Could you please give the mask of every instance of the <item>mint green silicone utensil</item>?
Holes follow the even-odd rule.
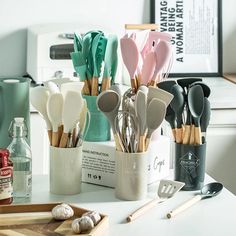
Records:
[[[82,52],[87,65],[87,69],[86,74],[87,74],[87,78],[90,79],[92,78],[93,70],[93,59],[91,55],[89,54],[92,54],[91,51],[92,42],[95,36],[99,34],[103,34],[103,32],[98,30],[94,30],[96,31],[90,31],[84,34],[82,40]]]
[[[109,89],[111,82],[111,71],[112,65],[116,59],[118,44],[118,39],[116,35],[109,35],[107,39],[107,43],[106,48],[104,62],[104,69],[102,82],[102,86],[101,91],[105,91],[105,90]]]
[[[97,35],[96,35],[92,43],[92,48],[93,66],[93,77],[91,83],[91,95],[93,96],[97,96],[98,94],[98,79],[100,76],[102,63],[104,59],[106,48],[107,40],[104,36],[103,34],[99,34]]]
[[[86,95],[90,95],[90,85],[86,75],[87,68],[85,59],[84,58],[82,52],[73,52],[69,55],[71,55],[72,60],[74,67],[74,68],[76,72],[79,76],[81,81],[85,82],[84,83],[84,86],[82,92],[82,93]]]
[[[82,39],[80,34],[76,33],[74,33],[74,51],[77,52],[82,50]]]

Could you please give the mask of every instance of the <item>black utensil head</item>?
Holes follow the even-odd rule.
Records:
[[[205,197],[212,197],[217,195],[222,191],[223,187],[223,185],[221,183],[217,182],[214,182],[210,183],[204,186],[201,191],[202,195],[205,195]]]
[[[157,84],[157,87],[171,93],[172,86],[176,84],[177,84],[175,80],[168,80],[170,79],[162,81]]]
[[[189,77],[191,78],[185,78],[177,79],[177,83],[184,89],[186,88],[188,89],[190,84],[191,84],[198,81],[199,82],[203,80],[201,78],[197,78],[191,77],[193,78]]]

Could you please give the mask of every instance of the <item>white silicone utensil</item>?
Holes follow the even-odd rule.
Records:
[[[59,126],[63,125],[62,124],[62,116],[63,102],[63,97],[61,93],[55,93],[50,95],[47,104],[47,111],[49,119],[52,125],[52,146],[57,147],[59,146],[60,135],[62,135],[58,131]]]
[[[68,91],[66,95],[64,100],[64,104],[62,112],[62,122],[64,126],[63,133],[60,142],[59,147],[64,148],[65,148],[67,144],[68,138],[69,133],[71,133],[73,129],[79,121],[80,115],[83,105],[83,101],[82,97],[78,92],[72,91]]]
[[[48,117],[47,110],[47,103],[49,96],[49,92],[46,88],[42,86],[37,86],[39,87],[32,88],[30,94],[30,99],[31,103],[33,106],[39,113],[42,116],[46,123],[48,134],[49,140],[51,145],[52,139],[52,126],[50,121]]]

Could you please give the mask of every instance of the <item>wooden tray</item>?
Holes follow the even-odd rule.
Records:
[[[6,205],[0,206],[0,235],[9,236],[40,236],[45,235],[49,236],[72,235],[79,235],[72,232],[71,226],[72,220],[81,216],[81,215],[89,210],[76,207],[77,206],[69,205],[74,209],[74,214],[73,218],[64,221],[60,221],[54,220],[51,214],[52,208],[61,203],[50,203],[46,204],[38,204],[16,205]],[[108,217],[104,215],[100,214],[102,219],[91,231],[81,234],[85,236],[103,236],[107,234],[108,228]]]

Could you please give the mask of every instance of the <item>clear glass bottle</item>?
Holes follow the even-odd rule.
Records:
[[[12,142],[10,144],[7,149],[9,150],[10,154],[10,159],[13,163],[13,202],[27,202],[31,196],[32,188],[32,157],[31,150],[29,146],[26,141],[26,137],[28,133],[27,127],[24,121],[24,118],[20,117],[16,117],[11,123],[9,129],[9,133],[12,138]]]

